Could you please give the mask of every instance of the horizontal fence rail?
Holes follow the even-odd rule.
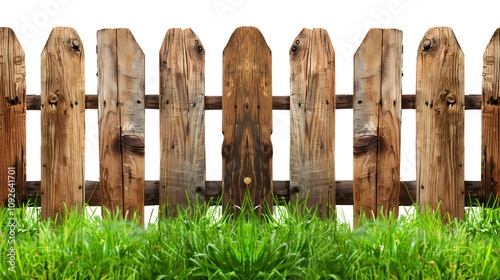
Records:
[[[490,202],[491,197],[500,197],[500,161],[499,157],[500,127],[500,29],[495,32],[484,53],[483,95],[466,95],[463,88],[464,76],[463,54],[452,30],[446,27],[430,28],[421,40],[417,53],[417,82],[415,94],[402,94],[402,31],[393,29],[371,29],[353,57],[354,73],[353,94],[336,94],[335,89],[335,50],[325,29],[303,29],[290,45],[290,95],[272,95],[271,51],[259,30],[253,27],[241,27],[235,30],[223,52],[223,91],[221,96],[205,96],[205,51],[201,39],[190,29],[171,29],[167,31],[159,55],[160,89],[158,93],[145,93],[144,55],[129,29],[105,29],[97,31],[98,79],[98,94],[86,94],[84,87],[84,46],[75,30],[59,26],[52,31],[41,57],[41,95],[26,95],[24,51],[10,28],[0,28],[0,139],[2,143],[0,161],[0,207],[28,201],[42,206],[42,218],[52,218],[64,211],[64,205],[80,207],[86,204],[137,213],[142,224],[145,205],[166,205],[165,214],[176,216],[176,205],[186,205],[188,200],[215,201],[222,197],[223,207],[232,207],[236,213],[245,193],[249,193],[255,205],[261,205],[308,199],[308,206],[318,207],[318,216],[332,216],[336,205],[354,205],[355,219],[364,213],[377,215],[419,202],[423,206],[441,207],[453,218],[463,218],[464,206]],[[352,109],[354,118],[353,180],[335,181],[335,111],[339,109]],[[273,144],[270,140],[273,110],[290,110],[290,181],[273,181],[272,176]],[[481,181],[464,181],[464,110],[482,110]],[[222,181],[205,181],[205,110],[222,110],[224,140],[220,147],[223,160]],[[417,177],[415,181],[400,181],[401,109],[414,109],[417,115]],[[42,180],[26,182],[26,110],[40,110],[42,126]],[[97,109],[99,118],[100,179],[92,182],[83,178],[85,109]],[[160,110],[160,179],[144,180],[145,109]]]
[[[482,105],[482,95],[470,94],[465,96],[465,110],[480,110]],[[353,109],[353,94],[336,94],[336,109]],[[205,110],[222,110],[222,96],[204,96],[205,106]],[[290,96],[273,96],[273,110],[290,110]],[[159,106],[159,96],[156,94],[145,94],[145,109],[149,109],[158,110]],[[40,95],[26,95],[26,110],[40,110]],[[415,94],[403,94],[401,100],[402,109],[416,109],[415,104]],[[97,95],[85,95],[85,103],[86,109],[98,109],[97,99]]]
[[[417,201],[416,181],[401,181],[399,198],[400,206],[413,206]],[[353,189],[351,180],[336,181],[336,205],[353,205]],[[91,206],[101,206],[101,191],[99,181],[86,181],[85,186],[85,203]],[[145,185],[144,206],[159,206],[159,181],[150,180],[146,180]],[[464,203],[469,206],[476,206],[478,201],[481,202],[481,185],[479,181],[465,181],[465,185],[467,196]],[[294,193],[290,189],[290,181],[273,181],[273,193],[278,202],[289,201],[290,193]],[[215,203],[222,194],[222,181],[205,181],[205,196],[206,200]],[[39,205],[40,185],[40,181],[27,181],[26,186],[27,196],[34,205]]]

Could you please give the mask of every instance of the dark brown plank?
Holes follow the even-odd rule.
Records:
[[[223,57],[223,95],[222,130],[224,137],[222,148],[222,171],[223,205],[227,207],[234,207],[236,213],[242,204],[245,193],[249,192],[257,213],[259,213],[266,203],[272,210],[272,157],[273,149],[270,137],[272,132],[272,105],[271,52],[264,38],[258,29],[251,27],[240,27],[235,30],[224,50]]]

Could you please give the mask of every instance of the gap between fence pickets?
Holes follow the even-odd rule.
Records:
[[[469,94],[465,96],[465,110],[480,110],[481,108],[482,96],[475,94]],[[353,95],[349,94],[336,94],[336,109],[352,109]],[[273,110],[290,110],[290,96],[285,96],[275,95],[273,98]],[[222,110],[222,96],[205,96],[205,110]],[[40,110],[40,95],[26,95],[26,102],[27,110]],[[159,96],[156,94],[147,94],[145,97],[145,109],[159,109]],[[402,97],[402,109],[415,109],[415,94],[404,94]],[[86,109],[97,109],[97,95],[86,95]]]
[[[336,205],[353,205],[353,193],[351,180],[341,180],[336,182]],[[466,188],[465,202],[466,206],[474,206],[480,203],[486,203],[481,195],[481,181],[465,181],[465,190]],[[401,181],[400,186],[400,206],[410,206],[417,202],[416,193],[416,181]],[[158,206],[159,200],[159,180],[145,180],[144,206]],[[90,206],[101,206],[101,198],[99,181],[86,181],[85,188],[85,202]],[[211,201],[216,202],[222,193],[222,185],[221,181],[206,181],[205,188],[205,195],[206,201]],[[289,195],[289,181],[273,181],[273,189],[274,198],[278,201],[288,201]],[[27,197],[32,203],[40,204],[40,181],[26,181]]]

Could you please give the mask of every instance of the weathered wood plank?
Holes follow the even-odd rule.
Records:
[[[487,201],[494,196],[500,199],[500,107],[499,103],[500,99],[500,29],[497,29],[493,35],[483,55],[483,78],[482,127],[482,175],[481,179],[482,185],[482,198]]]
[[[378,121],[378,106],[381,99],[381,86],[382,52],[381,48],[383,36],[381,29],[371,29],[367,34],[356,52],[354,56],[354,75],[353,130],[353,156],[354,154],[353,164],[354,219],[357,220],[360,215],[366,214],[367,218],[377,214],[377,191]]]
[[[270,137],[272,130],[272,105],[271,52],[264,38],[259,30],[253,27],[240,27],[235,30],[223,52],[223,75],[222,130],[224,137],[222,148],[222,175],[223,205],[234,207],[237,214],[237,207],[242,205],[244,194],[248,190],[255,206],[260,206],[255,210],[259,213],[265,204],[272,207],[272,157],[273,149]]]
[[[378,216],[393,211],[398,215],[399,197],[399,191],[401,120],[402,32],[394,29],[370,29],[354,56],[354,101],[353,105],[354,123],[354,141],[353,145],[354,161],[353,185],[354,197],[354,218],[356,222],[361,214],[367,217]]]
[[[26,129],[26,84],[25,55],[22,47],[12,29],[0,27],[0,144],[0,207],[9,206],[9,197],[11,206],[13,201],[22,202],[26,200]]]
[[[204,201],[205,189],[205,128],[204,117],[205,113],[204,80],[204,65],[205,52],[201,41],[191,29],[169,29],[165,36],[160,52],[160,145],[161,149],[160,172],[160,205],[167,205],[167,211],[170,216],[176,216],[177,205],[188,206],[188,200],[193,201]]]
[[[82,207],[84,198],[85,174],[84,170],[85,164],[85,78],[84,49],[78,34],[73,28],[59,27],[52,30],[41,56],[41,124],[42,128],[41,135],[41,191],[42,195],[41,204],[42,219],[55,219],[57,215],[64,215],[65,207],[69,210]]]
[[[106,29],[98,31],[97,36],[98,64],[99,133],[100,149],[100,179],[103,191],[102,204],[113,212],[119,209],[124,217],[131,218],[137,214],[139,222],[143,224],[144,210],[144,182],[145,174],[144,163],[145,109],[145,58],[141,49],[128,29]]]
[[[417,142],[417,178],[418,194],[422,209],[430,205],[434,210],[439,206],[443,213],[449,213],[451,219],[457,218],[464,219],[464,198],[465,194],[464,179],[464,84],[464,59],[463,54],[452,30],[446,27],[437,27],[427,31],[420,44],[417,57],[417,88],[416,92]]]
[[[335,159],[334,155],[335,137],[335,53],[326,29],[303,29],[293,42],[290,51],[290,79],[291,83],[290,108],[290,201],[297,199],[304,201],[307,197],[307,207],[317,207],[317,212],[320,217],[324,217],[334,213],[335,207]]]
[[[100,182],[102,198],[102,205],[112,211],[123,207],[122,170],[122,165],[120,141],[120,117],[118,93],[118,83],[116,44],[117,39],[115,30],[109,29],[98,31],[97,36],[98,87],[98,116],[99,138],[100,178]]]
[[[385,214],[386,218],[391,210],[397,217],[399,213],[400,159],[401,141],[401,125],[402,113],[401,104],[402,84],[403,34],[401,30],[389,29],[382,30],[382,45],[381,57],[382,61],[381,78],[381,84],[378,123],[378,144],[377,167],[377,215]]]

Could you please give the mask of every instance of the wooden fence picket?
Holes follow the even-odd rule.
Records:
[[[483,55],[483,81],[482,124],[482,142],[481,151],[482,161],[481,200],[490,203],[494,201],[494,197],[500,198],[500,104],[499,106],[500,98],[500,29],[497,29],[493,35]]]
[[[290,198],[292,202],[298,199],[302,201],[307,198],[308,207],[317,206],[317,213],[321,218],[334,213],[335,207],[335,139],[335,53],[326,29],[303,29],[293,42],[289,52],[290,60],[290,78],[291,84],[290,103]]]
[[[353,185],[354,211],[355,221],[361,214],[369,218],[373,215],[378,216],[393,211],[397,217],[399,205],[400,175],[401,110],[402,78],[402,31],[393,29],[370,29],[354,56],[354,100],[353,104],[354,124],[354,135],[353,152],[354,156]]]
[[[0,207],[9,205],[9,198],[11,198],[11,204],[13,198],[17,203],[26,201],[26,172],[25,168],[26,164],[26,82],[25,55],[22,47],[12,29],[0,27],[0,155]]]
[[[270,137],[272,132],[272,105],[271,52],[264,38],[259,30],[253,27],[240,27],[235,30],[225,48],[223,54],[223,88],[222,111],[222,130],[224,137],[222,148],[222,183],[223,207],[233,206],[236,214],[242,204],[245,192],[249,190],[254,205],[258,214],[266,204],[272,209],[273,182],[272,177],[272,159],[273,149]]]
[[[85,171],[85,73],[84,50],[79,36],[74,29],[66,27],[53,28],[41,56],[41,123],[42,127],[41,134],[42,139],[41,144],[41,191],[42,219],[55,219],[57,215],[65,214],[65,207],[69,210],[81,207],[84,201]]]
[[[160,50],[160,145],[161,149],[159,202],[162,207],[167,202],[167,211],[170,216],[176,216],[177,205],[187,206],[188,200],[204,202],[205,193],[205,125],[204,121],[205,109],[204,95],[205,85],[204,78],[205,52],[201,41],[191,29],[176,29],[168,30]]]
[[[113,212],[119,209],[123,215],[130,219],[137,212],[139,221],[143,224],[144,210],[144,189],[145,171],[144,167],[145,112],[145,57],[132,34],[128,29],[104,29],[97,32],[98,69],[98,99],[100,158],[100,185],[103,205]]]
[[[422,210],[430,205],[434,209],[440,207],[442,213],[449,213],[449,217],[463,219],[465,211],[464,204],[465,200],[464,169],[464,57],[461,49],[452,30],[446,27],[437,27],[428,30],[421,41],[418,52],[417,59],[416,117],[417,121],[417,189]]]

